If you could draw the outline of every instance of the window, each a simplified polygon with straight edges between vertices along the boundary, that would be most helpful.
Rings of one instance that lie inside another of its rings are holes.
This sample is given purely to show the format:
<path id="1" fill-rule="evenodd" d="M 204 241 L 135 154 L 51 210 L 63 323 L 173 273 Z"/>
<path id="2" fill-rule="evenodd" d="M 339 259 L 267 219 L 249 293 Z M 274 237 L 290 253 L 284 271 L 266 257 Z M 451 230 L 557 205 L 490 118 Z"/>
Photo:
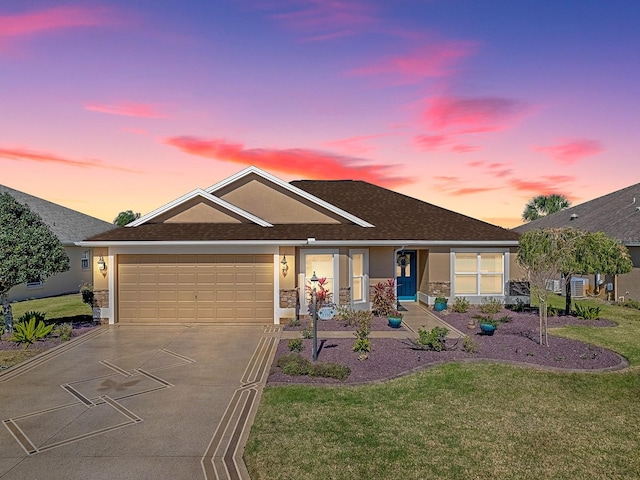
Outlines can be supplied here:
<path id="1" fill-rule="evenodd" d="M 350 253 L 351 277 L 351 301 L 354 303 L 368 302 L 368 254 L 367 250 L 351 250 Z"/>
<path id="2" fill-rule="evenodd" d="M 82 252 L 81 263 L 81 269 L 84 270 L 88 270 L 90 266 L 89 262 L 90 252 L 91 251 L 86 250 Z"/>
<path id="3" fill-rule="evenodd" d="M 504 292 L 504 252 L 454 252 L 454 275 L 455 295 L 502 295 Z"/>
<path id="4" fill-rule="evenodd" d="M 28 289 L 34 289 L 43 288 L 44 284 L 44 281 L 34 280 L 35 281 L 30 281 L 26 284 Z"/>
<path id="5" fill-rule="evenodd" d="M 333 293 L 333 301 L 338 302 L 336 289 L 338 266 L 338 252 L 328 251 L 309 250 L 307 251 L 302 251 L 302 263 L 304 266 L 304 286 L 311 286 L 310 280 L 314 273 L 319 278 L 326 278 L 325 288 Z M 303 294 L 303 303 L 307 304 L 307 295 Z M 304 287 L 303 287 L 300 292 L 304 294 Z"/>

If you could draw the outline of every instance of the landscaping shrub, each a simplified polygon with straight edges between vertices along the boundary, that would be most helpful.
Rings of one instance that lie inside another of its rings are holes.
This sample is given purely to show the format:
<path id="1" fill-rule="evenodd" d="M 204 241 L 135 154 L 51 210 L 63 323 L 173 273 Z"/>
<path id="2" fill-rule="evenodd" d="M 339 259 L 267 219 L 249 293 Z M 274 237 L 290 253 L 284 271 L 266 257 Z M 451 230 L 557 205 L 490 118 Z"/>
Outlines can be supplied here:
<path id="1" fill-rule="evenodd" d="M 94 303 L 94 290 L 93 285 L 89 284 L 83 284 L 80 286 L 80 290 L 82 297 L 82 301 L 92 307 L 93 307 Z"/>
<path id="2" fill-rule="evenodd" d="M 371 323 L 373 315 L 372 311 L 360 310 L 355 310 L 348 306 L 338 306 L 338 315 L 341 321 L 342 321 L 348 326 L 359 326 L 363 322 L 367 322 Z"/>
<path id="3" fill-rule="evenodd" d="M 317 362 L 319 363 L 312 364 L 309 372 L 309 376 L 315 377 L 336 378 L 334 379 L 344 380 L 350 375 L 351 371 L 349 367 L 347 366 L 335 363 L 331 363 Z"/>
<path id="4" fill-rule="evenodd" d="M 631 299 L 626 299 L 621 305 L 621 306 L 640 310 L 640 301 L 635 300 Z"/>
<path id="5" fill-rule="evenodd" d="M 600 312 L 600 306 L 591 306 L 584 304 L 576 303 L 574 306 L 574 313 L 577 317 L 588 320 L 595 319 L 599 318 Z"/>
<path id="6" fill-rule="evenodd" d="M 507 314 L 504 315 L 497 320 L 501 323 L 507 323 L 511 322 L 512 318 Z"/>
<path id="7" fill-rule="evenodd" d="M 290 354 L 279 358 L 277 366 L 281 368 L 284 374 L 293 376 L 308 375 L 311 367 L 311 362 L 305 358 L 298 354 Z"/>
<path id="8" fill-rule="evenodd" d="M 72 328 L 72 324 L 68 323 L 64 323 L 56 326 L 56 327 L 52 333 L 52 335 L 56 336 L 61 339 L 59 340 L 66 341 L 70 340 L 72 333 L 73 329 Z"/>
<path id="9" fill-rule="evenodd" d="M 446 350 L 446 337 L 449 332 L 448 328 L 440 327 L 435 327 L 429 331 L 425 329 L 418 329 L 418 338 L 414 341 L 417 347 L 426 350 L 441 351 Z"/>
<path id="10" fill-rule="evenodd" d="M 551 317 L 556 316 L 558 316 L 563 309 L 557 307 L 549 306 L 547 308 L 547 315 Z"/>
<path id="11" fill-rule="evenodd" d="M 299 318 L 295 318 L 292 318 L 288 319 L 287 326 L 292 327 L 296 327 L 301 325 Z"/>
<path id="12" fill-rule="evenodd" d="M 484 324 L 491 325 L 497 328 L 497 327 L 501 322 L 501 321 L 494 319 L 492 315 L 485 315 L 477 314 L 472 317 L 477 320 L 479 324 Z"/>
<path id="13" fill-rule="evenodd" d="M 363 360 L 367 356 L 363 356 L 371 351 L 371 342 L 369 337 L 372 319 L 372 312 L 364 312 L 365 314 L 358 316 L 358 330 L 353 334 L 357 337 L 353 347 L 353 351 L 360 353 Z"/>
<path id="14" fill-rule="evenodd" d="M 388 316 L 396 307 L 395 283 L 394 279 L 390 279 L 385 282 L 379 282 L 374 288 L 373 307 L 377 315 L 384 317 Z"/>
<path id="15" fill-rule="evenodd" d="M 464 297 L 455 297 L 455 299 L 452 306 L 452 310 L 457 313 L 465 313 L 469 310 L 470 306 L 470 302 Z"/>
<path id="16" fill-rule="evenodd" d="M 528 308 L 530 308 L 530 305 L 526 303 L 522 300 L 517 298 L 515 303 L 508 306 L 509 309 L 515 312 L 523 312 Z"/>
<path id="17" fill-rule="evenodd" d="M 289 351 L 294 352 L 301 352 L 304 348 L 303 344 L 302 339 L 290 339 L 288 342 L 288 347 Z"/>
<path id="18" fill-rule="evenodd" d="M 479 346 L 478 343 L 473 340 L 470 336 L 466 335 L 464 336 L 462 348 L 465 352 L 470 353 L 475 353 L 479 350 Z"/>
<path id="19" fill-rule="evenodd" d="M 492 315 L 496 314 L 502 310 L 504 305 L 500 300 L 492 297 L 484 297 L 481 302 L 480 311 L 485 314 Z"/>
<path id="20" fill-rule="evenodd" d="M 13 336 L 8 340 L 20 344 L 24 344 L 24 349 L 28 349 L 28 346 L 40 340 L 44 340 L 51 332 L 56 325 L 45 325 L 44 321 L 39 321 L 36 324 L 36 317 L 32 316 L 28 322 L 19 322 L 14 325 L 14 329 Z"/>
<path id="21" fill-rule="evenodd" d="M 301 335 L 303 339 L 309 339 L 313 338 L 313 333 L 312 326 L 308 326 L 301 330 Z"/>
<path id="22" fill-rule="evenodd" d="M 36 311 L 27 311 L 17 319 L 17 323 L 27 323 L 33 317 L 37 323 L 41 322 L 45 322 L 46 312 Z"/>
<path id="23" fill-rule="evenodd" d="M 353 347 L 353 351 L 361 354 L 368 353 L 371 351 L 371 342 L 369 338 L 362 338 L 358 337 L 355 342 Z"/>

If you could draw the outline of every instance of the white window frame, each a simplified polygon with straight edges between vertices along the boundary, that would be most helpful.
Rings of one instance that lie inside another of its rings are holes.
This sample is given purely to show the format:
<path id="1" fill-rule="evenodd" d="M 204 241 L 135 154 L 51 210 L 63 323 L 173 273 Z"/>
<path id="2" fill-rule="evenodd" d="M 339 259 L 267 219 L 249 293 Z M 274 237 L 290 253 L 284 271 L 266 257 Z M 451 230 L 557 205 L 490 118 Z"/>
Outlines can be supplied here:
<path id="1" fill-rule="evenodd" d="M 479 299 L 485 297 L 503 297 L 506 295 L 505 290 L 505 286 L 509 277 L 509 250 L 500 248 L 487 248 L 481 249 L 461 248 L 459 249 L 452 249 L 450 253 L 450 259 L 452 295 L 455 296 Z M 480 256 L 484 253 L 502 253 L 502 272 L 485 272 L 484 275 L 491 275 L 502 274 L 502 288 L 500 293 L 481 293 L 481 276 L 480 267 L 481 263 Z M 456 253 L 476 253 L 476 272 L 456 272 L 455 267 L 455 257 Z M 455 279 L 457 274 L 463 274 L 468 273 L 469 275 L 474 274 L 476 277 L 476 290 L 474 294 L 457 293 Z"/>
<path id="2" fill-rule="evenodd" d="M 26 285 L 27 289 L 39 289 L 44 287 L 44 281 L 30 281 L 32 282 L 27 282 Z"/>
<path id="3" fill-rule="evenodd" d="M 332 292 L 333 296 L 333 302 L 339 304 L 339 249 L 300 249 L 300 272 L 299 276 L 300 294 L 300 304 L 304 312 L 308 307 L 306 287 L 309 283 L 308 280 L 313 274 L 313 272 L 306 272 L 306 256 L 311 255 L 322 254 L 333 255 L 333 288 Z"/>
<path id="4" fill-rule="evenodd" d="M 369 303 L 369 253 L 368 249 L 349 249 L 349 281 L 351 292 L 351 304 L 355 306 L 364 305 Z M 353 256 L 359 254 L 363 254 L 363 273 L 361 278 L 362 280 L 362 300 L 355 301 L 353 294 L 354 290 L 353 283 L 354 276 L 353 267 Z"/>
<path id="5" fill-rule="evenodd" d="M 83 250 L 81 254 L 81 270 L 85 271 L 90 269 L 91 263 L 90 265 L 91 255 L 91 251 L 89 250 Z"/>

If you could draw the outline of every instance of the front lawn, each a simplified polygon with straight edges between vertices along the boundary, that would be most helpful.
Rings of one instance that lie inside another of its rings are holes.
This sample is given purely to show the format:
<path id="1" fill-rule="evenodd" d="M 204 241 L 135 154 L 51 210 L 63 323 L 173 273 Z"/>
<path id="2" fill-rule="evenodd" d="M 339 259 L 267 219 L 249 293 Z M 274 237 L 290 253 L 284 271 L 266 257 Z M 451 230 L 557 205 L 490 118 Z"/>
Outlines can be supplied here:
<path id="1" fill-rule="evenodd" d="M 638 397 L 640 390 L 640 311 L 608 306 L 603 308 L 603 316 L 617 322 L 619 326 L 606 328 L 566 327 L 552 333 L 593 342 L 621 353 L 630 360 L 632 368 L 621 372 L 596 374 L 554 373 L 490 363 L 468 364 L 451 363 L 430 368 L 389 382 L 353 387 L 326 387 L 292 386 L 266 388 L 245 452 L 245 460 L 253 479 L 407 479 L 439 478 L 443 479 L 636 478 L 640 469 L 640 458 L 636 453 L 640 440 L 640 403 Z"/>
<path id="2" fill-rule="evenodd" d="M 12 310 L 15 323 L 26 311 L 37 311 L 46 313 L 46 320 L 58 323 L 71 323 L 92 322 L 91 308 L 82 302 L 81 293 L 31 300 L 12 303 Z M 4 334 L 0 350 L 0 368 L 4 369 L 20 363 L 44 351 L 42 343 L 38 342 L 26 349 L 5 349 L 14 346 L 6 340 L 12 335 Z M 0 328 L 0 334 L 4 329 L 4 313 L 0 306 Z M 49 344 L 54 344 L 48 340 Z"/>

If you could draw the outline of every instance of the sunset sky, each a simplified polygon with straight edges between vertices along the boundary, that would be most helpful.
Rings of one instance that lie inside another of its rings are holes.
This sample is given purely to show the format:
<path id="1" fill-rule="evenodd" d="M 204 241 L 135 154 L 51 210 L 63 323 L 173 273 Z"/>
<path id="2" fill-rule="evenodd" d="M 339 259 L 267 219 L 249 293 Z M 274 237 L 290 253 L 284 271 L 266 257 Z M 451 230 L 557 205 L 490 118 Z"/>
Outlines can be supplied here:
<path id="1" fill-rule="evenodd" d="M 537 194 L 562 193 L 578 204 L 640 181 L 640 1 L 634 0 L 327 0 L 81 0 L 1 0 L 0 5 L 0 183 L 111 222 L 122 209 L 146 213 L 194 189 L 205 188 L 252 164 L 288 181 L 298 179 L 362 179 L 504 227 L 517 226 L 526 201 Z"/>

